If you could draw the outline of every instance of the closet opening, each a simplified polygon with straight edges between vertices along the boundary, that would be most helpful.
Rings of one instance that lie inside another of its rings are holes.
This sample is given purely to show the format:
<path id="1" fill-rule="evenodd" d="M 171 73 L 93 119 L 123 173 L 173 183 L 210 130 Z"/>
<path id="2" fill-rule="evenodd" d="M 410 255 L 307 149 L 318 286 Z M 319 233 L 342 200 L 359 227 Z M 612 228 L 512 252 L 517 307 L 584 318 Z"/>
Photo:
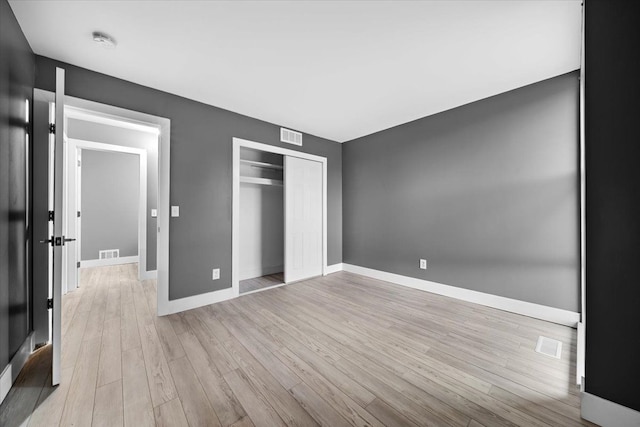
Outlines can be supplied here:
<path id="1" fill-rule="evenodd" d="M 239 217 L 240 225 L 239 248 L 239 294 L 244 294 L 284 284 L 284 168 L 282 155 L 249 148 L 240 147 L 240 162 Z"/>
<path id="2" fill-rule="evenodd" d="M 233 138 L 232 272 L 232 291 L 234 296 L 257 292 L 327 274 L 327 158 L 299 151 L 237 138 Z"/>

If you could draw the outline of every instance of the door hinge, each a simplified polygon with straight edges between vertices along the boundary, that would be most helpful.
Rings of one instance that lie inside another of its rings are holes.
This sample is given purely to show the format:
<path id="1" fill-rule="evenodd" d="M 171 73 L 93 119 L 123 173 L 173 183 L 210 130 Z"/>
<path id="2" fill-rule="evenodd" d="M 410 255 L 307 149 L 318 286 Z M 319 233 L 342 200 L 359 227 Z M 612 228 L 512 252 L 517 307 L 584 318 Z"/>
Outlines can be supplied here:
<path id="1" fill-rule="evenodd" d="M 54 221 L 54 211 L 48 211 L 48 220 L 50 221 Z"/>
<path id="2" fill-rule="evenodd" d="M 79 264 L 81 264 L 79 260 L 77 263 L 77 268 L 80 268 L 81 265 Z"/>
<path id="3" fill-rule="evenodd" d="M 77 211 L 77 217 L 80 218 L 81 216 L 81 211 Z"/>
<path id="4" fill-rule="evenodd" d="M 51 123 L 49 125 L 49 133 L 51 134 L 55 134 L 55 130 L 56 128 L 55 124 Z"/>
<path id="5" fill-rule="evenodd" d="M 80 167 L 81 167 L 81 160 L 78 160 L 77 162 L 77 166 Z"/>
<path id="6" fill-rule="evenodd" d="M 47 309 L 53 309 L 53 299 L 49 298 L 48 300 L 47 298 Z"/>

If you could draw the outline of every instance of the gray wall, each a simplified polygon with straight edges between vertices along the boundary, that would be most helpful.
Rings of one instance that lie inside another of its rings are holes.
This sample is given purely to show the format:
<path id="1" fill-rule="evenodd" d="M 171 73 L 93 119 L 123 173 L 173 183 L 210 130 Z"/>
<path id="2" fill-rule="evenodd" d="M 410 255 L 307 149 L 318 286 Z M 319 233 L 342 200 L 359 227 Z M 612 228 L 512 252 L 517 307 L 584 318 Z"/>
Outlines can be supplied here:
<path id="1" fill-rule="evenodd" d="M 151 216 L 151 209 L 157 208 L 158 150 L 158 137 L 150 133 L 75 119 L 68 119 L 67 137 L 83 140 L 143 149 L 147 151 L 147 207 L 146 211 L 147 229 L 147 260 L 146 271 L 156 270 L 157 241 L 157 219 Z"/>
<path id="2" fill-rule="evenodd" d="M 139 156 L 134 154 L 83 149 L 82 154 L 81 181 L 81 261 L 99 259 L 99 250 L 119 249 L 119 257 L 138 256 L 138 239 L 139 181 Z"/>
<path id="3" fill-rule="evenodd" d="M 25 132 L 31 133 L 32 127 L 25 124 L 25 99 L 32 100 L 35 70 L 34 56 L 6 0 L 0 0 L 0 374 L 32 330 L 31 317 L 30 279 L 31 233 L 27 228 L 27 213 L 26 198 L 27 192 L 26 171 L 27 153 L 25 149 Z"/>
<path id="4" fill-rule="evenodd" d="M 578 74 L 571 73 L 345 143 L 343 152 L 344 226 L 344 262 L 459 287 L 579 312 L 577 176 L 578 149 Z M 428 259 L 428 270 L 419 270 L 419 258 Z"/>
<path id="5" fill-rule="evenodd" d="M 231 287 L 231 250 L 232 138 L 237 137 L 325 156 L 328 160 L 328 264 L 342 263 L 342 146 L 336 142 L 305 134 L 303 148 L 279 142 L 279 126 L 201 103 L 36 55 L 36 87 L 51 91 L 55 86 L 55 66 L 66 68 L 66 91 L 68 95 L 168 118 L 171 120 L 171 180 L 170 191 L 171 205 L 180 205 L 180 217 L 170 219 L 169 298 L 175 299 Z M 211 269 L 217 267 L 221 269 L 221 279 L 211 281 Z M 176 78 L 188 78 L 188 74 Z"/>

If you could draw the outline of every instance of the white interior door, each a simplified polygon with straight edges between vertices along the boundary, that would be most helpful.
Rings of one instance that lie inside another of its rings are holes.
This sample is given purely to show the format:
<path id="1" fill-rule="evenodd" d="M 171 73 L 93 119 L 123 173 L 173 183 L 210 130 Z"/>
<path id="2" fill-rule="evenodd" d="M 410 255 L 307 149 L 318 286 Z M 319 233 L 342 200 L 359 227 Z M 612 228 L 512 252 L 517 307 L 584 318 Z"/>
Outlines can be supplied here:
<path id="1" fill-rule="evenodd" d="M 60 384 L 61 338 L 61 308 L 62 286 L 63 246 L 67 240 L 63 234 L 63 169 L 64 153 L 63 149 L 64 133 L 64 103 L 65 69 L 56 68 L 55 119 L 53 137 L 53 148 L 49 150 L 51 155 L 49 176 L 52 181 L 49 186 L 51 204 L 53 209 L 53 227 L 50 244 L 52 249 L 52 263 L 50 263 L 50 271 L 52 287 L 51 299 L 52 317 L 52 385 Z"/>
<path id="2" fill-rule="evenodd" d="M 323 255 L 323 168 L 320 162 L 289 156 L 284 156 L 284 178 L 285 196 L 284 200 L 285 220 L 285 282 L 289 283 L 317 276 L 322 275 Z"/>

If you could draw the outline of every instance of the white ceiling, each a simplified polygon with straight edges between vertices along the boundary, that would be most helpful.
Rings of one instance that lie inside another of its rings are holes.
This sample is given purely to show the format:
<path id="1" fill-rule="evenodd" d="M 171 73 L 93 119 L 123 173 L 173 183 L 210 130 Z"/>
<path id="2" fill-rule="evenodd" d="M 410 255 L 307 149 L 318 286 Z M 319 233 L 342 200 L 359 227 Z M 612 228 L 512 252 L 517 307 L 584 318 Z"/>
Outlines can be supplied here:
<path id="1" fill-rule="evenodd" d="M 527 1 L 257 1 L 38 1 L 10 0 L 11 6 L 34 52 L 42 55 L 291 128 L 342 142 L 577 69 L 580 63 L 581 0 Z M 115 37 L 119 45 L 113 50 L 102 49 L 92 42 L 91 33 L 97 29 Z"/>

